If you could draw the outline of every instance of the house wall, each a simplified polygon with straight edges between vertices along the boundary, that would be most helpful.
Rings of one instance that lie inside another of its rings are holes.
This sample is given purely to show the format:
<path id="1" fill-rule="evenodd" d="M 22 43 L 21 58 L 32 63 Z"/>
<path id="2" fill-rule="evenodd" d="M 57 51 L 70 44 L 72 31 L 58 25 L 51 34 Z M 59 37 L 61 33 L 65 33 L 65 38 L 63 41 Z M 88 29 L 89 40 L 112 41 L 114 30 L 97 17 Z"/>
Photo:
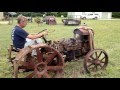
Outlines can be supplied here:
<path id="1" fill-rule="evenodd" d="M 3 17 L 3 12 L 0 12 L 0 20 L 3 19 L 4 15 Z"/>
<path id="2" fill-rule="evenodd" d="M 68 13 L 67 17 L 70 18 L 74 18 L 75 14 L 75 12 L 68 12 Z"/>
<path id="3" fill-rule="evenodd" d="M 112 17 L 112 12 L 109 12 L 108 15 L 108 19 L 111 19 Z"/>
<path id="4" fill-rule="evenodd" d="M 75 12 L 75 14 L 74 18 L 80 18 L 80 15 L 82 15 L 82 12 Z"/>
<path id="5" fill-rule="evenodd" d="M 111 19 L 112 17 L 112 12 L 102 12 L 102 19 Z"/>
<path id="6" fill-rule="evenodd" d="M 80 18 L 80 16 L 84 14 L 95 13 L 99 14 L 101 20 L 102 19 L 111 19 L 112 17 L 112 12 L 68 12 L 68 17 L 75 18 Z"/>

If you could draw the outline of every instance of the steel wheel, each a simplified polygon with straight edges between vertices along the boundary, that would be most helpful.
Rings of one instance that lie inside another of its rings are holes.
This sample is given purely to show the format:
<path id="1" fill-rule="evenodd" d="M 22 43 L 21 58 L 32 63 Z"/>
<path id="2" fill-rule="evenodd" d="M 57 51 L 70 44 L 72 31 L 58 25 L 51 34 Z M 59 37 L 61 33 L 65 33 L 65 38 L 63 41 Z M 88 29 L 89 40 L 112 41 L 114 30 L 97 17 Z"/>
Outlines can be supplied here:
<path id="1" fill-rule="evenodd" d="M 94 71 L 98 71 L 102 69 L 105 69 L 108 64 L 108 56 L 106 52 L 104 50 L 100 49 L 95 49 L 89 52 L 88 53 L 85 57 L 84 63 L 84 67 L 87 73 L 90 73 L 91 71 L 96 72 Z"/>
<path id="2" fill-rule="evenodd" d="M 44 62 L 42 64 L 40 63 L 37 64 L 35 69 L 35 73 L 37 73 L 37 77 L 46 78 L 56 78 L 62 76 L 63 72 L 64 60 L 61 54 L 53 48 L 46 46 L 47 47 L 42 47 L 41 50 L 41 54 L 38 49 L 37 54 L 38 55 L 37 58 L 39 59 L 40 58 L 41 62 Z M 40 68 L 44 66 L 46 65 L 46 69 L 45 70 L 42 68 L 43 69 L 41 72 L 41 68 L 39 71 L 37 68 Z M 43 74 L 39 74 L 42 72 L 46 72 Z M 40 55 L 41 57 L 39 57 Z"/>
<path id="3" fill-rule="evenodd" d="M 61 54 L 55 50 L 55 49 L 48 46 L 44 44 L 36 44 L 38 45 L 33 45 L 25 48 L 21 50 L 17 56 L 16 57 L 14 61 L 14 77 L 17 77 L 15 78 L 19 77 L 18 74 L 19 69 L 33 69 L 33 71 L 32 71 L 27 75 L 25 76 L 28 78 L 51 78 L 58 77 L 59 75 L 61 76 L 63 74 L 64 60 Z M 34 49 L 36 51 L 36 55 L 32 56 L 31 57 L 31 53 Z M 46 69 L 45 70 L 46 70 L 44 73 L 44 66 L 46 65 Z M 42 71 L 38 69 L 36 68 L 41 68 L 43 69 Z M 42 65 L 43 67 L 41 67 Z M 41 73 L 42 72 L 42 75 Z"/>

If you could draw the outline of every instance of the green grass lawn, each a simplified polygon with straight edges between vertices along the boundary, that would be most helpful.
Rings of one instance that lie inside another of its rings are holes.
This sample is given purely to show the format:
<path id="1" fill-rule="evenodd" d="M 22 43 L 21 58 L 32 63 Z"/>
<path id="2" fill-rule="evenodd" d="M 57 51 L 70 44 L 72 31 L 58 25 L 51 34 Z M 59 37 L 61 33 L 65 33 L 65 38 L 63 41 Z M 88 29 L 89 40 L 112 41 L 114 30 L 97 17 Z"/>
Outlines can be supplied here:
<path id="1" fill-rule="evenodd" d="M 95 34 L 94 39 L 95 48 L 98 48 L 103 49 L 107 52 L 109 57 L 109 61 L 107 69 L 103 71 L 97 72 L 92 73 L 90 76 L 85 74 L 80 74 L 80 71 L 83 66 L 83 59 L 82 59 L 78 62 L 69 62 L 65 63 L 64 76 L 64 78 L 119 78 L 120 76 L 120 62 L 119 58 L 120 48 L 120 25 L 120 20 L 82 20 L 82 23 L 86 23 L 88 26 L 93 28 Z M 13 25 L 1 25 L 0 23 L 0 78 L 12 78 L 13 76 L 13 71 L 11 67 L 11 63 L 8 62 L 7 58 L 8 56 L 7 49 L 9 46 L 11 42 L 11 31 L 14 26 L 16 23 L 15 19 Z M 59 40 L 63 38 L 68 38 L 73 37 L 73 30 L 80 26 L 64 26 L 62 22 L 61 23 L 61 18 L 57 18 L 57 25 L 47 25 L 44 23 L 40 24 L 39 26 L 35 23 L 28 23 L 28 24 L 25 28 L 27 32 L 32 33 L 37 33 L 42 30 L 45 29 L 51 30 L 55 30 L 55 32 L 49 34 L 46 38 L 50 40 Z"/>

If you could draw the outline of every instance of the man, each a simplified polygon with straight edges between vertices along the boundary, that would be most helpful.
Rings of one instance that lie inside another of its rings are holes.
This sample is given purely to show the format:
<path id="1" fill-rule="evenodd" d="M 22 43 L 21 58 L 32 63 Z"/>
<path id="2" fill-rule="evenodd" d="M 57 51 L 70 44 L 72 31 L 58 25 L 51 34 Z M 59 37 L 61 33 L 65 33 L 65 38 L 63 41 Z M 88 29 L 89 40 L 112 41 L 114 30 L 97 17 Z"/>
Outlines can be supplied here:
<path id="1" fill-rule="evenodd" d="M 19 49 L 17 50 L 24 48 L 25 46 L 26 40 L 31 41 L 29 40 L 33 41 L 31 40 L 35 41 L 34 40 L 48 34 L 48 32 L 46 31 L 42 32 L 38 34 L 33 34 L 35 35 L 27 33 L 23 28 L 27 25 L 27 18 L 25 16 L 21 15 L 19 15 L 17 19 L 18 26 L 17 24 L 12 31 L 11 35 L 13 43 L 14 46 L 16 50 Z"/>

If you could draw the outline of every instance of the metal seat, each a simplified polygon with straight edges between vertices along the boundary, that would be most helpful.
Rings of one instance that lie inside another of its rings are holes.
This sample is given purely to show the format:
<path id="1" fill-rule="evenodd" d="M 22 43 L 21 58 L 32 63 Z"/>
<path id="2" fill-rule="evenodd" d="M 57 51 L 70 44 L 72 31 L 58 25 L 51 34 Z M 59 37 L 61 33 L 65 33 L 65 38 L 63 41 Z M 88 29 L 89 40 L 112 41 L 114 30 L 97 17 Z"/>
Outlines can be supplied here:
<path id="1" fill-rule="evenodd" d="M 16 52 L 16 53 L 20 51 L 19 49 L 15 49 L 15 47 L 13 45 L 12 43 L 8 49 L 8 58 L 9 62 L 13 63 L 12 59 L 13 60 L 16 58 L 12 56 L 12 53 L 15 52 Z"/>

